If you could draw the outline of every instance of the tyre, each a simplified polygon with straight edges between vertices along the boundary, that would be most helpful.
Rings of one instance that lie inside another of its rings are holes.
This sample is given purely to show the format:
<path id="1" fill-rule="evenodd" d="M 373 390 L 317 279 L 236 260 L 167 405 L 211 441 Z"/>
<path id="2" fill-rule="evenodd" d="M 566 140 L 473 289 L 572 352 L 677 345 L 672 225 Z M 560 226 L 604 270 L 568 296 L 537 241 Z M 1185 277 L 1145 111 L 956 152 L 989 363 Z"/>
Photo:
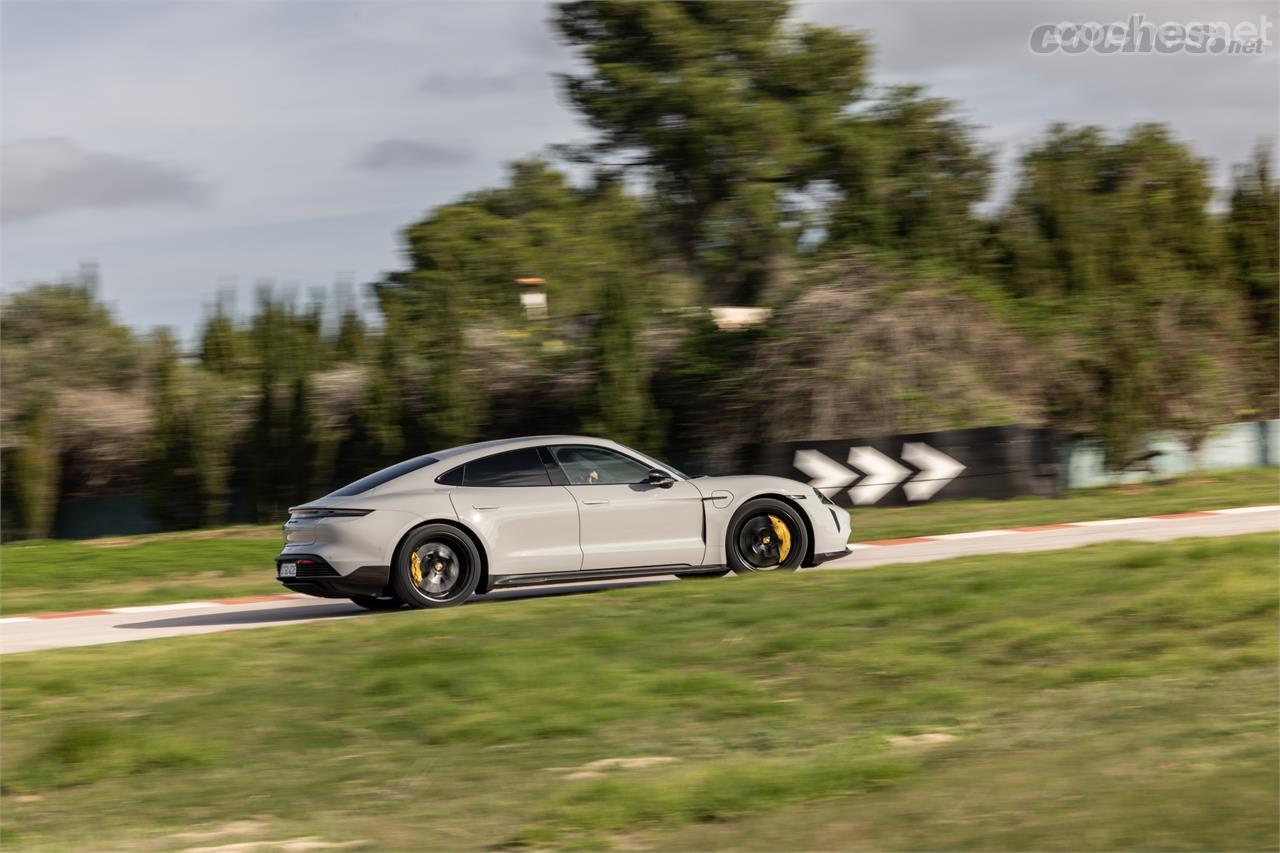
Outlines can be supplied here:
<path id="1" fill-rule="evenodd" d="M 735 513 L 729 524 L 726 540 L 726 556 L 729 567 L 737 574 L 751 574 L 775 571 L 793 571 L 800 566 L 809 545 L 807 530 L 797 511 L 790 506 L 776 499 L 763 498 L 749 501 Z"/>
<path id="2" fill-rule="evenodd" d="M 381 596 L 361 595 L 351 597 L 351 601 L 363 608 L 374 611 L 395 610 L 404 607 L 404 602 L 395 596 Z"/>
<path id="3" fill-rule="evenodd" d="M 478 550 L 469 535 L 455 527 L 443 524 L 430 524 L 412 531 L 401 547 L 392 570 L 392 582 L 396 595 L 409 606 L 417 608 L 440 608 L 458 605 L 470 598 L 477 588 L 481 572 L 481 563 Z"/>

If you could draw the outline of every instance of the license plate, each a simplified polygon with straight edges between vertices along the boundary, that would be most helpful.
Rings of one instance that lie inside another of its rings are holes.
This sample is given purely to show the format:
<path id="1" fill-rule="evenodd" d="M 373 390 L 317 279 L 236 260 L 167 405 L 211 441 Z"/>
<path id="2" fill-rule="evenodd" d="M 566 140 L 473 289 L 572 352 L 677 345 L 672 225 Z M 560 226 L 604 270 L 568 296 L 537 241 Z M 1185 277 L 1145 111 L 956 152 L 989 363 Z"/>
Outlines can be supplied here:
<path id="1" fill-rule="evenodd" d="M 278 570 L 278 577 L 283 578 L 297 577 L 297 566 L 296 562 L 286 562 L 279 564 Z"/>

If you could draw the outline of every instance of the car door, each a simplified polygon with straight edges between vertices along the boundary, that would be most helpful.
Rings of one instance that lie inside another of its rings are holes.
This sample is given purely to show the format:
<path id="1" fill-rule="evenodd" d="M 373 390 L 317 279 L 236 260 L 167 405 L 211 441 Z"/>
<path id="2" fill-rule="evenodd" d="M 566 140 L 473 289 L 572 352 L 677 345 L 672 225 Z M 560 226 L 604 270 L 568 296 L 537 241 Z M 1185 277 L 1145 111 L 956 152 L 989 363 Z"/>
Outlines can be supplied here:
<path id="1" fill-rule="evenodd" d="M 582 566 L 578 503 L 564 485 L 553 485 L 538 448 L 524 448 L 499 453 L 473 460 L 441 477 L 440 481 L 455 485 L 450 497 L 458 517 L 481 535 L 487 552 L 490 576 L 576 571 Z"/>
<path id="2" fill-rule="evenodd" d="M 580 540 L 584 571 L 652 566 L 700 566 L 705 552 L 702 497 L 698 489 L 686 480 L 676 480 L 668 489 L 647 483 L 650 465 L 612 449 L 588 445 L 557 445 L 548 447 L 549 454 L 568 482 L 567 489 L 578 502 L 580 517 Z"/>

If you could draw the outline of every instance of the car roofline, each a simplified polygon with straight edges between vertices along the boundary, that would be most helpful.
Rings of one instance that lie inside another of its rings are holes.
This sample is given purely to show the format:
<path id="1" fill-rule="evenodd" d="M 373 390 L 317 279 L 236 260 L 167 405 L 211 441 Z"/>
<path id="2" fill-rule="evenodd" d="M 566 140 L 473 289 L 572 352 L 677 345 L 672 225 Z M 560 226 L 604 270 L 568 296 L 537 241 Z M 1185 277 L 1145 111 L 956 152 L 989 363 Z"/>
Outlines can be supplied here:
<path id="1" fill-rule="evenodd" d="M 473 443 L 426 454 L 442 462 L 457 463 L 504 450 L 510 450 L 554 444 L 585 444 L 609 447 L 620 447 L 617 442 L 593 436 L 561 434 L 551 434 L 508 438 Z"/>

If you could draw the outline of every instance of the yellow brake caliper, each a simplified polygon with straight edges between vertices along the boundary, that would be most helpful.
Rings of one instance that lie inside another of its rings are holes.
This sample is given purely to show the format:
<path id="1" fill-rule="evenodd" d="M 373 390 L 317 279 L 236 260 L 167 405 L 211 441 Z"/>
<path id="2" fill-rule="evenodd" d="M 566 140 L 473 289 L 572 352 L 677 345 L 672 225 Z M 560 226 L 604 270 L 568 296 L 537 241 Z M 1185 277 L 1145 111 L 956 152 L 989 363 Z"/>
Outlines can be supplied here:
<path id="1" fill-rule="evenodd" d="M 415 550 L 411 555 L 410 561 L 411 577 L 415 586 L 421 586 L 423 580 L 423 576 L 420 556 Z"/>
<path id="2" fill-rule="evenodd" d="M 785 563 L 791 547 L 791 534 L 789 529 L 783 521 L 776 516 L 770 515 L 768 517 L 779 543 L 779 564 Z"/>

